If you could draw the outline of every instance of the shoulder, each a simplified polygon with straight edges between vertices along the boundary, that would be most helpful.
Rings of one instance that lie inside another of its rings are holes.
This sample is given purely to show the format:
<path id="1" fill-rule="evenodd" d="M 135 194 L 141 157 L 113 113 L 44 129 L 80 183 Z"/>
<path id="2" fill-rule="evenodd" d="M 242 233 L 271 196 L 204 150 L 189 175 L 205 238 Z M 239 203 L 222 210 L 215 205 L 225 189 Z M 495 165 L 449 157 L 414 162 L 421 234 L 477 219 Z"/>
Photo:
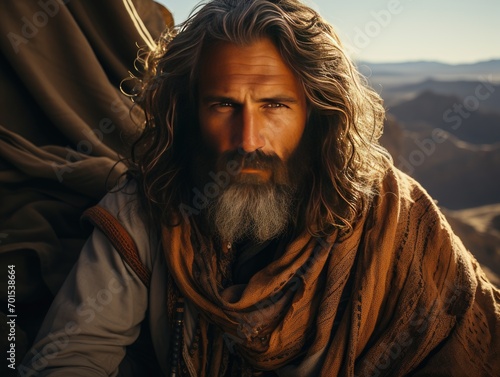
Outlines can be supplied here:
<path id="1" fill-rule="evenodd" d="M 142 262 L 151 270 L 152 264 L 155 257 L 153 253 L 157 250 L 157 246 L 159 242 L 159 230 L 149 226 L 146 220 L 147 216 L 142 209 L 137 192 L 137 182 L 132 179 L 127 179 L 122 181 L 102 198 L 98 205 L 103 208 L 116 219 L 121 226 L 125 229 L 134 241 L 136 245 Z"/>
<path id="2" fill-rule="evenodd" d="M 423 186 L 417 181 L 395 167 L 390 167 L 387 171 L 380 187 L 379 196 L 380 201 L 388 200 L 403 208 L 418 207 L 426 207 L 436 213 L 440 213 L 437 205 L 437 201 L 433 199 Z"/>
<path id="3" fill-rule="evenodd" d="M 113 215 L 124 225 L 137 226 L 137 225 L 142 226 L 142 215 L 140 211 L 139 199 L 137 193 L 137 182 L 132 179 L 125 179 L 119 183 L 101 199 L 98 205 L 104 208 Z"/>
<path id="4" fill-rule="evenodd" d="M 396 243 L 403 242 L 413 242 L 414 247 L 421 242 L 429 247 L 430 240 L 434 240 L 441 245 L 434 245 L 437 249 L 445 247 L 450 249 L 452 245 L 457 245 L 458 241 L 445 217 L 439 208 L 437 203 L 417 181 L 394 167 L 387 169 L 386 174 L 372 203 L 367 219 L 366 229 L 371 229 L 386 233 L 391 232 Z M 410 241 L 412 237 L 418 237 L 419 241 L 415 239 Z"/>

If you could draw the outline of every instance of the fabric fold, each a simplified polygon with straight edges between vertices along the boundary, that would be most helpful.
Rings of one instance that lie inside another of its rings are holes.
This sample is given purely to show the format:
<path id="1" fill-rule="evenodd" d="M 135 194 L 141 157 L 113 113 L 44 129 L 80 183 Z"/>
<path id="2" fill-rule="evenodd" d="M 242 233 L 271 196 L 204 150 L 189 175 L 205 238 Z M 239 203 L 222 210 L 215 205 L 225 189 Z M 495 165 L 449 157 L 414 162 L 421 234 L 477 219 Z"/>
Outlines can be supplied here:
<path id="1" fill-rule="evenodd" d="M 245 363 L 257 370 L 286 370 L 289 364 L 299 365 L 314 358 L 318 376 L 343 375 L 347 376 L 406 375 L 416 371 L 425 375 L 428 365 L 439 363 L 446 366 L 448 375 L 459 375 L 462 371 L 461 363 L 449 362 L 459 354 L 464 358 L 479 358 L 488 369 L 498 362 L 494 353 L 500 341 L 484 335 L 498 332 L 493 315 L 500 304 L 499 293 L 484 277 L 475 260 L 452 232 L 436 205 L 420 185 L 397 170 L 389 170 L 370 211 L 361 218 L 347 235 L 336 235 L 327 240 L 317 239 L 305 233 L 290 242 L 279 258 L 254 275 L 246 285 L 224 288 L 220 282 L 213 246 L 203 244 L 186 221 L 177 227 L 163 229 L 163 246 L 169 271 L 180 292 L 198 308 L 202 328 L 216 337 L 204 339 L 206 343 L 193 362 L 198 368 L 199 375 L 209 375 L 210 366 L 222 374 L 230 352 L 239 354 Z M 481 327 L 480 331 L 470 332 L 469 326 Z M 484 370 L 479 370 L 470 375 L 484 376 Z M 473 317 L 486 319 L 474 325 Z M 217 349 L 217 357 L 207 352 Z M 210 333 L 210 323 L 216 326 Z"/>

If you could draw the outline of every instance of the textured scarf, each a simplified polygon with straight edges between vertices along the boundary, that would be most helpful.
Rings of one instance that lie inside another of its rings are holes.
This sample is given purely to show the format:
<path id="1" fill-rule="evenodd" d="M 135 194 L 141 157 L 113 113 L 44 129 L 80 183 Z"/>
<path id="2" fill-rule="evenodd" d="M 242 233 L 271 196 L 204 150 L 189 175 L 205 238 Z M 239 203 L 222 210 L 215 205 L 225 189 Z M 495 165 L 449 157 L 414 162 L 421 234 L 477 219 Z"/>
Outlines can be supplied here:
<path id="1" fill-rule="evenodd" d="M 281 257 L 258 272 L 245 284 L 223 287 L 220 282 L 216 252 L 200 241 L 196 229 L 186 224 L 163 230 L 163 243 L 168 266 L 173 280 L 184 297 L 194 304 L 200 313 L 200 345 L 192 358 L 198 376 L 217 376 L 226 374 L 229 352 L 235 353 L 253 368 L 260 370 L 281 370 L 285 376 L 288 364 L 309 363 L 307 375 L 335 376 L 424 375 L 463 375 L 465 369 L 468 376 L 494 375 L 499 370 L 500 308 L 500 293 L 489 283 L 475 260 L 454 235 L 433 201 L 418 184 L 400 172 L 389 170 L 371 209 L 345 238 L 335 234 L 325 241 L 304 233 L 288 244 Z M 347 296 L 349 301 L 345 307 L 340 302 Z"/>

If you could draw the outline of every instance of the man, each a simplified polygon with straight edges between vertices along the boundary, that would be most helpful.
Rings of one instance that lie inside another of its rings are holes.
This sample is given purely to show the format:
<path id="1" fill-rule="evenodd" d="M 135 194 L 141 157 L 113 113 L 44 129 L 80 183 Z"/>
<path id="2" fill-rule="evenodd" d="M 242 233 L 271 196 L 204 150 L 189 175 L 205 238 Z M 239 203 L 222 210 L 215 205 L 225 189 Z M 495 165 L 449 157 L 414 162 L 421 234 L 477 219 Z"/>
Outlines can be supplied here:
<path id="1" fill-rule="evenodd" d="M 431 199 L 418 184 L 394 168 L 387 154 L 378 144 L 384 114 L 379 97 L 362 84 L 331 26 L 312 10 L 295 0 L 215 0 L 203 6 L 176 34 L 167 34 L 147 60 L 149 68 L 138 98 L 147 115 L 143 136 L 136 142 L 128 179 L 87 215 L 97 226 L 50 310 L 36 342 L 19 371 L 25 375 L 84 376 L 125 374 L 130 356 L 146 349 L 142 342 L 150 336 L 160 374 L 175 376 L 368 376 L 443 375 L 494 376 L 499 369 L 500 293 L 487 281 L 478 264 L 458 240 Z M 135 375 L 155 373 L 143 369 Z"/>

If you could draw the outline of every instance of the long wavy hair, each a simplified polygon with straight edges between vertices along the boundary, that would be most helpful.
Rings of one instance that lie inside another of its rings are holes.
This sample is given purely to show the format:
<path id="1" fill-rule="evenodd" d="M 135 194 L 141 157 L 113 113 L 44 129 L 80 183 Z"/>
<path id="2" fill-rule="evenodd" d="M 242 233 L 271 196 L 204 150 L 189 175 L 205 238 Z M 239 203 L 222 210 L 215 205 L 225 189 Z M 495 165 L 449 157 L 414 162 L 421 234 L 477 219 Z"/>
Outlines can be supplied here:
<path id="1" fill-rule="evenodd" d="M 306 131 L 313 135 L 314 143 L 310 151 L 313 163 L 311 175 L 308 179 L 303 208 L 304 224 L 312 235 L 329 235 L 336 228 L 351 228 L 356 219 L 367 209 L 390 162 L 389 154 L 377 143 L 383 129 L 384 111 L 381 98 L 367 86 L 346 53 L 333 28 L 314 10 L 295 0 L 215 0 L 198 6 L 189 18 L 177 28 L 167 30 L 160 39 L 156 50 L 148 53 L 143 59 L 146 70 L 139 86 L 136 100 L 145 111 L 146 119 L 142 134 L 133 147 L 130 171 L 139 181 L 139 196 L 142 204 L 154 223 L 172 226 L 178 222 L 180 203 L 189 203 L 189 176 L 186 165 L 192 153 L 190 139 L 198 137 L 197 100 L 197 87 L 202 51 L 215 41 L 224 41 L 240 45 L 247 45 L 260 38 L 266 37 L 272 40 L 283 58 L 301 82 L 306 94 L 309 112 Z"/>

